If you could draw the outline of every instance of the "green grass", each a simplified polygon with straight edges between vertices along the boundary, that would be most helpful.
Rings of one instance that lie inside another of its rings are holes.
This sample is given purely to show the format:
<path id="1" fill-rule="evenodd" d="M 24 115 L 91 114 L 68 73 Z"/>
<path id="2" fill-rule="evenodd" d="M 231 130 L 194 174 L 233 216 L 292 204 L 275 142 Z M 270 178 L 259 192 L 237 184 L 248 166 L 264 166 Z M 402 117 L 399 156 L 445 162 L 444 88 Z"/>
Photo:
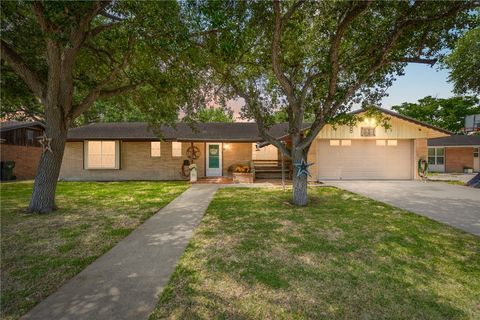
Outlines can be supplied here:
<path id="1" fill-rule="evenodd" d="M 357 195 L 329 187 L 318 187 L 309 190 L 311 202 L 308 207 L 298 208 L 290 204 L 290 194 L 277 189 L 221 189 L 217 193 L 160 299 L 151 319 L 435 319 L 480 319 L 480 238 L 428 219 Z"/>
<path id="2" fill-rule="evenodd" d="M 57 190 L 57 204 L 60 209 L 51 214 L 41 215 L 25 213 L 32 190 L 32 182 L 1 183 L 1 319 L 16 319 L 54 291 L 123 238 L 149 217 L 189 187 L 184 182 L 118 182 L 100 183 L 78 182 L 59 182 Z"/>

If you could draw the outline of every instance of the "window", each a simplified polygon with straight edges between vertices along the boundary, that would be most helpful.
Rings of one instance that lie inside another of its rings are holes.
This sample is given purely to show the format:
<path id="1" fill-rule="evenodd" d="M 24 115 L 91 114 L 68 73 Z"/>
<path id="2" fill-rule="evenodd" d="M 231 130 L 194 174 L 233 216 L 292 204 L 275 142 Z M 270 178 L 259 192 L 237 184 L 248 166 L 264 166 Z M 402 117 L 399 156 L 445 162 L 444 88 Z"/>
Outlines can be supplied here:
<path id="1" fill-rule="evenodd" d="M 474 149 L 474 155 L 473 153 L 474 158 L 478 158 L 479 157 L 480 149 L 479 147 L 475 148 Z"/>
<path id="2" fill-rule="evenodd" d="M 344 146 L 351 146 L 351 140 L 341 140 L 341 145 Z"/>
<path id="3" fill-rule="evenodd" d="M 161 142 L 159 141 L 152 141 L 151 144 L 151 157 L 160 157 L 161 155 Z"/>
<path id="4" fill-rule="evenodd" d="M 330 146 L 338 146 L 340 145 L 340 141 L 338 140 L 330 140 Z"/>
<path id="5" fill-rule="evenodd" d="M 443 165 L 444 163 L 444 148 L 428 148 L 428 164 L 431 165 Z"/>
<path id="6" fill-rule="evenodd" d="M 388 140 L 387 143 L 388 146 L 397 146 L 397 140 Z"/>
<path id="7" fill-rule="evenodd" d="M 379 146 L 384 146 L 386 145 L 386 141 L 384 140 L 376 140 L 376 145 Z"/>
<path id="8" fill-rule="evenodd" d="M 181 157 L 182 155 L 182 143 L 180 142 L 172 142 L 172 157 Z"/>
<path id="9" fill-rule="evenodd" d="M 87 169 L 119 169 L 119 141 L 86 141 L 86 147 L 85 149 L 86 153 L 85 160 Z"/>
<path id="10" fill-rule="evenodd" d="M 368 137 L 374 137 L 375 135 L 375 127 L 361 127 L 361 136 Z"/>

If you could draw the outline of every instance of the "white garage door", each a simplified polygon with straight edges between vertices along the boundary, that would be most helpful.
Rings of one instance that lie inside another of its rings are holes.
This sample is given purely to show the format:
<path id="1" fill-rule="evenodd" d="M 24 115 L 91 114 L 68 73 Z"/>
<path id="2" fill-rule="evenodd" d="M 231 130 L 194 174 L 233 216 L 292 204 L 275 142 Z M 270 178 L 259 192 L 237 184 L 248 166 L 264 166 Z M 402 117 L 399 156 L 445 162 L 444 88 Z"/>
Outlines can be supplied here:
<path id="1" fill-rule="evenodd" d="M 318 179 L 412 179 L 413 171 L 412 161 L 413 163 L 412 153 L 413 145 L 412 140 L 325 140 L 321 139 L 317 141 L 317 159 L 316 163 Z"/>

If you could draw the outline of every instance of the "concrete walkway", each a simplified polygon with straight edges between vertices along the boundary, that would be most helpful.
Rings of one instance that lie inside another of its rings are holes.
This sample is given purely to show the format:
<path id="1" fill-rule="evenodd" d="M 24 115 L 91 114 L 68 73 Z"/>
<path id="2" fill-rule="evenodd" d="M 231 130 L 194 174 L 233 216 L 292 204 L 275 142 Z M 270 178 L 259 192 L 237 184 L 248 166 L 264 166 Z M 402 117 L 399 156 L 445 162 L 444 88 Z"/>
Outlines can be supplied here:
<path id="1" fill-rule="evenodd" d="M 192 235 L 195 228 L 201 219 L 218 187 L 217 185 L 193 185 L 186 191 L 136 229 L 127 237 L 122 240 L 113 248 L 94 262 L 50 296 L 39 304 L 26 315 L 23 319 L 40 319 L 44 320 L 67 319 L 136 319 L 147 319 L 158 301 L 158 296 L 168 281 L 179 259 L 182 255 Z"/>
<path id="2" fill-rule="evenodd" d="M 401 181 L 342 181 L 330 181 L 326 184 L 331 185 L 404 209 L 428 217 L 432 219 L 480 236 L 480 189 L 478 189 L 439 182 Z"/>

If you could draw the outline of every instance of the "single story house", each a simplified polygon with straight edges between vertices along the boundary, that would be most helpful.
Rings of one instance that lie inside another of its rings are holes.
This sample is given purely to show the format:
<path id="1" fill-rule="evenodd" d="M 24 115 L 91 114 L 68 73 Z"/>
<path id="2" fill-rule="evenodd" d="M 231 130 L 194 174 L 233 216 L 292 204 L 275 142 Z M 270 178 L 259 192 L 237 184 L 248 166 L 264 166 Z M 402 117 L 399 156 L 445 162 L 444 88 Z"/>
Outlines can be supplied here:
<path id="1" fill-rule="evenodd" d="M 6 121 L 0 123 L 0 153 L 1 161 L 14 161 L 15 165 L 13 172 L 17 179 L 33 179 L 36 175 L 38 165 L 42 150 L 41 146 L 37 138 L 43 134 L 44 130 L 44 125 L 39 122 Z"/>
<path id="2" fill-rule="evenodd" d="M 257 144 L 263 142 L 255 123 L 210 123 L 198 124 L 194 130 L 186 124 L 180 123 L 173 127 L 163 126 L 160 131 L 162 135 L 162 139 L 144 123 L 97 123 L 69 130 L 60 176 L 62 180 L 173 180 L 182 179 L 181 169 L 185 160 L 195 152 L 197 158 L 193 161 L 198 165 L 198 177 L 209 177 L 228 176 L 232 166 L 238 164 L 247 165 L 252 161 L 259 159 L 276 161 L 280 158 L 275 147 L 267 146 L 257 151 Z M 427 160 L 427 140 L 431 138 L 447 136 L 449 132 L 444 130 L 385 109 L 379 109 L 390 117 L 390 128 L 386 129 L 376 124 L 374 119 L 365 118 L 354 127 L 345 126 L 333 127 L 327 124 L 317 136 L 309 151 L 307 161 L 315 163 L 311 168 L 311 180 L 342 179 L 418 179 L 417 164 L 419 159 Z M 271 135 L 288 141 L 287 123 L 274 125 L 270 130 Z M 353 113 L 360 114 L 365 111 L 361 110 Z"/>
<path id="3" fill-rule="evenodd" d="M 480 135 L 453 135 L 451 136 L 429 139 L 428 142 L 428 152 L 429 170 L 433 172 L 442 172 L 457 173 L 464 172 L 464 169 L 469 168 L 473 169 L 474 172 L 480 172 L 480 159 L 479 155 L 480 147 Z"/>

